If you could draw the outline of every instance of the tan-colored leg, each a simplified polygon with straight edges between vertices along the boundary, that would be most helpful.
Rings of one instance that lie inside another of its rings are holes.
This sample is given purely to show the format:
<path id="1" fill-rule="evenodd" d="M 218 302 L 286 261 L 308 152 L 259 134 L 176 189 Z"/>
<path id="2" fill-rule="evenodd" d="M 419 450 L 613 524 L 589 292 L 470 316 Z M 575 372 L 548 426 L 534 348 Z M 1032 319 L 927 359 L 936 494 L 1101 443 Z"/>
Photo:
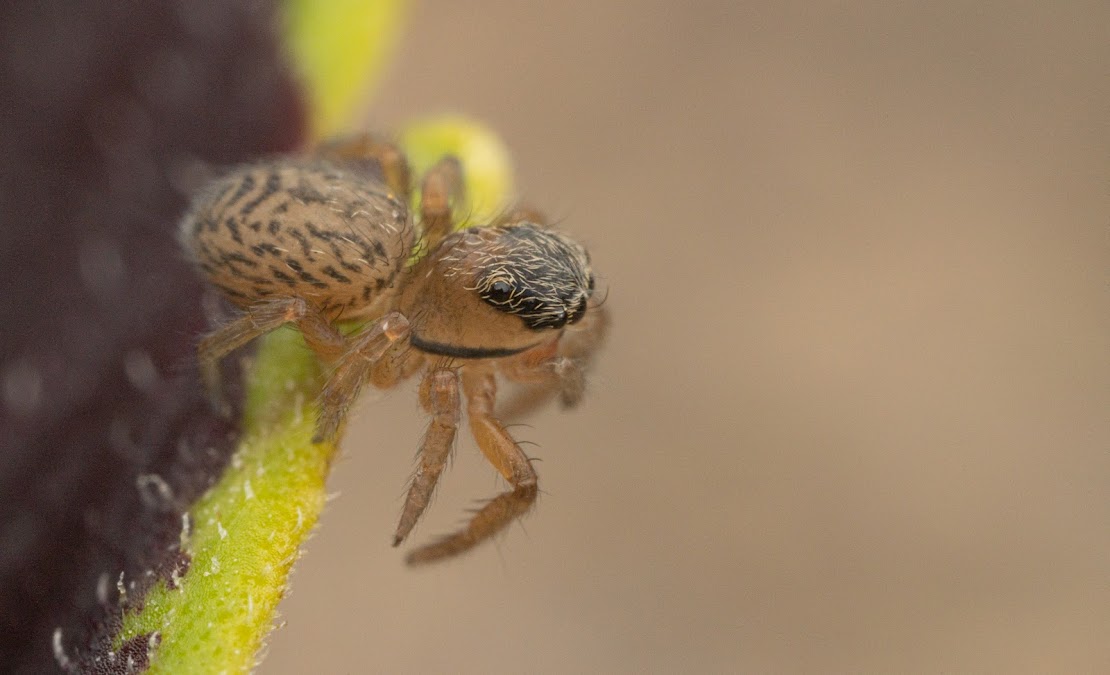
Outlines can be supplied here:
<path id="1" fill-rule="evenodd" d="M 411 193 L 411 172 L 405 155 L 396 145 L 366 133 L 341 136 L 327 141 L 318 147 L 316 155 L 367 170 L 366 162 L 372 163 L 380 170 L 387 185 L 407 204 Z"/>
<path id="2" fill-rule="evenodd" d="M 604 341 L 609 325 L 608 313 L 603 307 L 591 308 L 579 324 L 566 329 L 557 342 L 535 348 L 501 364 L 501 372 L 511 381 L 532 385 L 506 400 L 499 410 L 499 414 L 508 419 L 516 419 L 537 409 L 558 395 L 563 408 L 573 408 L 581 401 L 586 387 L 585 375 L 589 370 L 595 352 Z"/>
<path id="3" fill-rule="evenodd" d="M 494 536 L 512 522 L 525 515 L 534 503 L 537 493 L 537 488 L 534 484 L 503 493 L 484 505 L 472 518 L 465 529 L 442 538 L 409 553 L 405 558 L 407 565 L 418 566 L 451 558 L 462 554 Z"/>
<path id="4" fill-rule="evenodd" d="M 493 416 L 496 397 L 496 380 L 493 372 L 465 371 L 463 378 L 463 385 L 468 407 L 468 419 L 471 429 L 479 448 L 485 456 L 511 485 L 518 487 L 536 483 L 536 475 L 527 457 L 508 433 L 501 422 Z"/>
<path id="5" fill-rule="evenodd" d="M 407 339 L 409 332 L 409 321 L 398 312 L 392 312 L 366 327 L 353 340 L 350 347 L 336 362 L 336 366 L 323 388 L 319 401 L 320 411 L 313 442 L 335 439 L 351 405 L 357 398 L 358 394 L 378 359 L 396 342 Z"/>
<path id="6" fill-rule="evenodd" d="M 301 298 L 281 297 L 256 303 L 227 324 L 202 338 L 198 346 L 198 356 L 203 382 L 209 394 L 219 407 L 223 403 L 220 382 L 220 361 L 233 351 L 262 335 L 289 323 L 295 324 L 301 332 L 310 348 L 323 358 L 332 359 L 343 353 L 346 347 L 346 340 L 319 310 Z"/>
<path id="7" fill-rule="evenodd" d="M 492 413 L 496 394 L 496 380 L 491 371 L 463 371 L 463 388 L 467 399 L 468 417 L 472 432 L 483 454 L 512 485 L 513 489 L 495 498 L 479 510 L 464 529 L 416 550 L 409 554 L 405 560 L 410 564 L 423 564 L 458 555 L 491 538 L 529 510 L 537 496 L 537 476 L 528 458 Z"/>
<path id="8" fill-rule="evenodd" d="M 371 371 L 370 382 L 373 386 L 379 389 L 389 389 L 412 376 L 424 365 L 425 361 L 423 353 L 412 348 L 408 341 L 398 341 L 391 346 L 376 363 Z"/>
<path id="9" fill-rule="evenodd" d="M 399 545 L 411 531 L 429 503 L 436 485 L 453 447 L 458 425 L 460 413 L 459 379 L 456 371 L 451 369 L 433 369 L 425 376 L 420 388 L 421 406 L 433 417 L 424 438 L 420 452 L 420 463 L 412 479 L 400 520 L 393 541 L 394 546 Z"/>
<path id="10" fill-rule="evenodd" d="M 452 156 L 446 156 L 439 160 L 424 176 L 421 189 L 421 218 L 423 245 L 428 250 L 434 249 L 443 238 L 450 234 L 454 225 L 453 208 L 465 200 L 465 189 L 461 164 L 458 159 Z"/>

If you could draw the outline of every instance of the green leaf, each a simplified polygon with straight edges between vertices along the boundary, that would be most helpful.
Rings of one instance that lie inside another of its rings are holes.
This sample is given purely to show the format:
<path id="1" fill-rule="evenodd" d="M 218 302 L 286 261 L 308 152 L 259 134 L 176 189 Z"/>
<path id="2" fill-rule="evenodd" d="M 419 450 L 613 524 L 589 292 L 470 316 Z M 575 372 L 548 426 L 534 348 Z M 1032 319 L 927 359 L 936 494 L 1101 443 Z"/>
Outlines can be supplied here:
<path id="1" fill-rule="evenodd" d="M 140 611 L 125 617 L 120 641 L 155 631 L 161 639 L 151 664 L 151 673 L 248 672 L 255 664 L 256 655 L 272 626 L 276 606 L 284 594 L 288 574 L 325 503 L 325 481 L 336 446 L 310 443 L 316 420 L 314 400 L 320 385 L 320 368 L 298 332 L 284 328 L 263 339 L 249 377 L 243 437 L 238 450 L 219 482 L 190 509 L 183 535 L 191 565 L 172 590 L 162 583 L 149 592 Z"/>

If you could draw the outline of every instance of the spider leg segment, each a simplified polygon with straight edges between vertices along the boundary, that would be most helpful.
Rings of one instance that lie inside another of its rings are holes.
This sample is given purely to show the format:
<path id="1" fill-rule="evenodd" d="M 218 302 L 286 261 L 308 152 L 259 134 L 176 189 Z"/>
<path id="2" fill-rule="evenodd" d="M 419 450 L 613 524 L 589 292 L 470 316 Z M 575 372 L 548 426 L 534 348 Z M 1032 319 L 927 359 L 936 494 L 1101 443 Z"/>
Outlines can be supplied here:
<path id="1" fill-rule="evenodd" d="M 331 324 L 321 311 L 301 298 L 291 297 L 280 297 L 262 301 L 252 306 L 225 325 L 202 338 L 198 346 L 198 356 L 203 382 L 214 403 L 221 408 L 223 402 L 220 384 L 220 361 L 231 352 L 263 334 L 268 333 L 288 323 L 293 323 L 299 328 L 309 347 L 323 358 L 330 359 L 342 354 L 346 346 L 346 340 Z"/>
<path id="2" fill-rule="evenodd" d="M 513 487 L 535 486 L 537 477 L 528 458 L 508 433 L 501 422 L 493 416 L 496 393 L 496 380 L 493 372 L 479 372 L 466 371 L 463 377 L 463 385 L 468 407 L 468 418 L 472 432 L 479 447 L 487 459 Z"/>
<path id="3" fill-rule="evenodd" d="M 496 394 L 496 380 L 491 370 L 463 371 L 463 387 L 467 400 L 468 418 L 472 432 L 482 452 L 512 486 L 512 490 L 505 492 L 484 505 L 471 519 L 465 528 L 410 553 L 406 559 L 409 564 L 423 564 L 458 555 L 491 538 L 529 510 L 537 496 L 537 476 L 528 458 L 492 413 Z"/>
<path id="4" fill-rule="evenodd" d="M 407 341 L 395 341 L 386 351 L 373 367 L 369 381 L 375 387 L 382 390 L 389 389 L 401 382 L 416 374 L 425 363 L 422 353 L 414 350 Z"/>
<path id="5" fill-rule="evenodd" d="M 412 479 L 400 520 L 393 541 L 394 546 L 399 545 L 411 531 L 429 503 L 440 475 L 446 464 L 454 443 L 460 416 L 459 376 L 456 370 L 441 368 L 429 371 L 423 380 L 420 389 L 420 398 L 422 406 L 432 417 L 419 454 L 420 463 Z"/>
<path id="6" fill-rule="evenodd" d="M 399 312 L 391 312 L 364 329 L 354 340 L 349 348 L 336 362 L 336 367 L 326 382 L 319 399 L 320 412 L 313 443 L 335 438 L 348 410 L 353 403 L 376 363 L 394 343 L 407 339 L 409 332 L 409 321 Z"/>
<path id="7" fill-rule="evenodd" d="M 377 164 L 387 185 L 397 194 L 407 199 L 411 190 L 411 172 L 404 154 L 397 146 L 372 135 L 363 133 L 343 136 L 324 143 L 318 148 L 317 153 L 322 157 L 358 167 L 365 168 L 365 163 L 372 162 Z"/>
<path id="8" fill-rule="evenodd" d="M 415 566 L 436 562 L 460 555 L 494 536 L 515 520 L 526 514 L 535 501 L 537 489 L 534 484 L 529 487 L 525 486 L 503 493 L 487 503 L 473 516 L 465 529 L 437 540 L 411 552 L 406 557 L 406 563 Z"/>
<path id="9" fill-rule="evenodd" d="M 454 225 L 452 207 L 463 202 L 465 195 L 462 168 L 458 159 L 452 156 L 446 156 L 439 160 L 424 176 L 421 189 L 421 202 L 420 206 L 424 243 L 428 250 L 433 249 L 445 237 L 451 233 Z"/>

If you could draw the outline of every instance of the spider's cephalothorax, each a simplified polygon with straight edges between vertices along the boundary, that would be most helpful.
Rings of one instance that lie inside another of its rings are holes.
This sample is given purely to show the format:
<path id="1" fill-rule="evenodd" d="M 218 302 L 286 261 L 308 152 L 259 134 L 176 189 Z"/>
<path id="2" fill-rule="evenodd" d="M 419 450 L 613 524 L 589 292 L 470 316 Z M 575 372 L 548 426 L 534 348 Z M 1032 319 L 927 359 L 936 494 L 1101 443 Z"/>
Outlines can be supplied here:
<path id="1" fill-rule="evenodd" d="M 563 235 L 529 222 L 470 228 L 450 235 L 414 267 L 409 285 L 401 292 L 399 309 L 411 322 L 410 342 L 419 349 L 430 353 L 467 358 L 487 358 L 514 355 L 547 341 L 563 327 L 583 319 L 592 290 L 592 275 L 585 250 Z"/>
<path id="2" fill-rule="evenodd" d="M 487 225 L 453 232 L 452 207 L 462 201 L 462 169 L 457 159 L 445 157 L 422 177 L 419 212 L 415 220 L 410 213 L 410 170 L 402 153 L 392 144 L 364 135 L 326 143 L 311 158 L 280 158 L 234 169 L 198 194 L 180 229 L 181 242 L 207 280 L 243 313 L 200 341 L 199 355 L 206 384 L 218 398 L 220 359 L 255 338 L 290 322 L 299 328 L 309 346 L 333 367 L 321 394 L 316 440 L 335 438 L 363 384 L 388 389 L 423 370 L 419 400 L 432 419 L 393 542 L 397 545 L 408 535 L 427 505 L 452 448 L 465 398 L 470 427 L 480 449 L 513 488 L 483 506 L 466 528 L 409 554 L 410 563 L 428 562 L 460 553 L 491 537 L 529 509 L 538 490 L 531 462 L 494 414 L 498 377 L 541 386 L 515 401 L 518 411 L 528 409 L 556 393 L 568 407 L 581 400 L 585 370 L 606 329 L 605 313 L 591 304 L 595 280 L 584 247 L 545 226 L 538 213 L 522 208 Z M 347 337 L 334 325 L 338 319 L 362 319 L 366 325 Z"/>

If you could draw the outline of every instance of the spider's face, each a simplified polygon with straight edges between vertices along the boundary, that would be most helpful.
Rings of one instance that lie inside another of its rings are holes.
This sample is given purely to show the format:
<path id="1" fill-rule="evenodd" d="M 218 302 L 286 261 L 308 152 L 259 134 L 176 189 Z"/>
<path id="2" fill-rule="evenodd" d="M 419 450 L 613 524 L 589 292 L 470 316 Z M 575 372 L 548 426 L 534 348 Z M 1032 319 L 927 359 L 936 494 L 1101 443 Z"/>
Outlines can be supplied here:
<path id="1" fill-rule="evenodd" d="M 524 224 L 498 229 L 498 237 L 484 252 L 484 257 L 480 262 L 483 270 L 476 280 L 476 291 L 481 299 L 500 311 L 520 318 L 527 328 L 537 331 L 576 323 L 584 316 L 594 283 L 586 249 L 564 236 L 555 232 Z"/>
<path id="2" fill-rule="evenodd" d="M 413 281 L 403 294 L 400 309 L 413 322 L 412 345 L 429 352 L 462 357 L 483 358 L 511 355 L 537 345 L 557 334 L 564 326 L 576 323 L 585 315 L 594 283 L 586 249 L 564 235 L 529 223 L 505 226 L 473 228 L 451 235 L 414 270 Z"/>

